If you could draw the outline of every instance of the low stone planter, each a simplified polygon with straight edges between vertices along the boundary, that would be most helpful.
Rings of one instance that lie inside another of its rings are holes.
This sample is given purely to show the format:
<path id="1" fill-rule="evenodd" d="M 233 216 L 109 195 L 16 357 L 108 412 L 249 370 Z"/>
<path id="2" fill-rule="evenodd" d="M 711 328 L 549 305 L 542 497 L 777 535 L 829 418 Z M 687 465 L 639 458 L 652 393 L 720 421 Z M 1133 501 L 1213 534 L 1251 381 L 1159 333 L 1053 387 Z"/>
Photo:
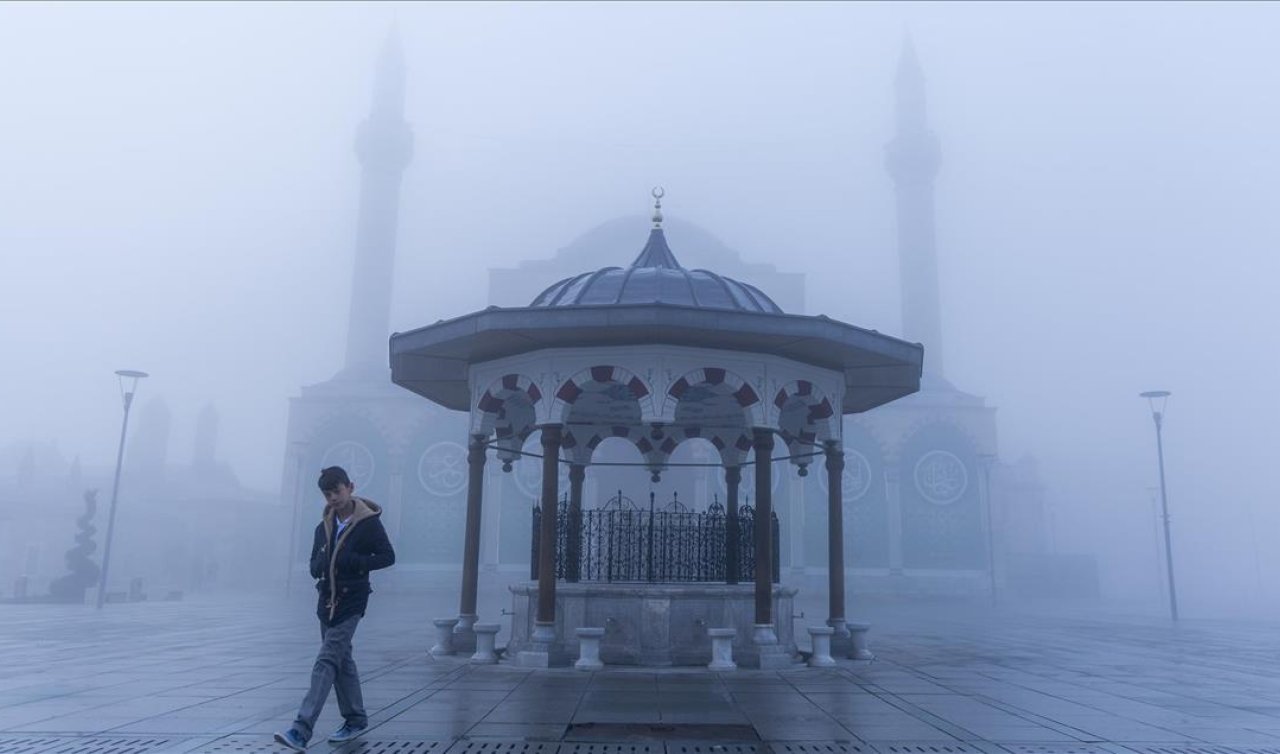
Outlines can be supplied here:
<path id="1" fill-rule="evenodd" d="M 709 628 L 708 633 L 712 646 L 712 660 L 707 666 L 709 670 L 718 671 L 728 671 L 737 669 L 737 665 L 733 659 L 733 641 L 737 632 L 735 628 Z"/>
<path id="2" fill-rule="evenodd" d="M 831 653 L 831 639 L 836 630 L 829 626 L 809 626 L 808 630 L 812 641 L 812 653 L 808 661 L 809 667 L 831 667 L 837 664 Z"/>
<path id="3" fill-rule="evenodd" d="M 851 635 L 852 648 L 850 655 L 850 659 L 861 660 L 872 660 L 876 657 L 869 649 L 867 645 L 867 634 L 870 628 L 870 624 L 864 623 L 847 623 Z"/>
<path id="4" fill-rule="evenodd" d="M 605 632 L 605 628 L 583 627 L 574 630 L 579 642 L 579 658 L 575 663 L 574 667 L 580 670 L 592 671 L 602 669 L 604 665 L 600 658 L 600 642 Z"/>
<path id="5" fill-rule="evenodd" d="M 454 629 L 459 622 L 457 618 L 445 618 L 441 619 L 434 619 L 433 623 L 437 631 L 436 643 L 430 648 L 429 653 L 435 657 L 451 656 L 455 653 L 453 638 Z"/>
<path id="6" fill-rule="evenodd" d="M 496 664 L 498 660 L 495 647 L 496 635 L 501 628 L 499 624 L 491 624 L 477 623 L 471 626 L 476 638 L 476 649 L 471 658 L 471 664 Z"/>

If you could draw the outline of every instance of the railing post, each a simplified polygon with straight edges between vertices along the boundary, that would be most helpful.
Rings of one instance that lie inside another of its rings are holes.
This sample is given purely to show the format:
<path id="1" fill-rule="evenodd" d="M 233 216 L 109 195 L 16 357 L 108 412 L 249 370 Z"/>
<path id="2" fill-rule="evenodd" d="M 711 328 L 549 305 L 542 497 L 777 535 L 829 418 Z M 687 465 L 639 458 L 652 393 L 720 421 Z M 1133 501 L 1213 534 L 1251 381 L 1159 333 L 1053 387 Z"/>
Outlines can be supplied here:
<path id="1" fill-rule="evenodd" d="M 649 495 L 648 532 L 646 573 L 647 581 L 651 583 L 655 581 L 654 562 L 654 507 L 655 493 L 651 491 Z"/>
<path id="2" fill-rule="evenodd" d="M 582 493 L 585 476 L 585 466 L 580 464 L 571 464 L 569 474 L 570 489 L 568 507 L 568 528 L 566 546 L 566 582 L 579 582 L 581 575 L 582 536 Z"/>
<path id="3" fill-rule="evenodd" d="M 739 533 L 740 527 L 738 505 L 738 495 L 741 478 L 741 466 L 730 466 L 725 468 L 725 477 L 727 491 L 725 533 L 725 573 L 726 583 L 735 584 L 739 582 L 740 574 L 740 564 Z"/>

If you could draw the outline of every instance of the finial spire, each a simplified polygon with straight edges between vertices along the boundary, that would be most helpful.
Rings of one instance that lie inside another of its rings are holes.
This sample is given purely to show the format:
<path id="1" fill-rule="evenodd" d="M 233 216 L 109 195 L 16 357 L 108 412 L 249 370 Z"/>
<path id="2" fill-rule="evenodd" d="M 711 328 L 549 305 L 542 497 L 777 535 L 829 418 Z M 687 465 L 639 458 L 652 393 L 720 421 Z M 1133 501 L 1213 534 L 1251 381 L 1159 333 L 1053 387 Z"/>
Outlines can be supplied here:
<path id="1" fill-rule="evenodd" d="M 652 189 L 651 194 L 655 200 L 652 218 L 653 227 L 650 231 L 649 239 L 640 254 L 632 263 L 632 268 L 655 268 L 682 269 L 667 244 L 662 226 L 663 218 L 661 210 L 661 200 L 665 195 L 665 190 L 659 186 Z"/>

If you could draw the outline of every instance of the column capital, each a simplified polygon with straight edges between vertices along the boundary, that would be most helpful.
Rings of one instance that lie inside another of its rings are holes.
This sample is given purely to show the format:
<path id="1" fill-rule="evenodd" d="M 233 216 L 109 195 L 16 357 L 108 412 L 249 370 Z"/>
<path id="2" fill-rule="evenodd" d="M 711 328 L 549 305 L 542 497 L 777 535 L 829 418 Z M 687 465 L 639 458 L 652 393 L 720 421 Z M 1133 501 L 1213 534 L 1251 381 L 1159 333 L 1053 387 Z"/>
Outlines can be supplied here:
<path id="1" fill-rule="evenodd" d="M 767 427 L 752 427 L 752 434 L 753 435 L 752 444 L 755 450 L 762 450 L 771 451 L 774 447 L 774 429 Z"/>
<path id="2" fill-rule="evenodd" d="M 486 459 L 487 449 L 486 436 L 478 434 L 470 435 L 468 446 L 468 462 L 472 464 L 483 464 Z"/>
<path id="3" fill-rule="evenodd" d="M 578 483 L 584 481 L 585 477 L 585 470 L 586 466 L 583 464 L 570 464 L 568 478 L 571 483 Z"/>
<path id="4" fill-rule="evenodd" d="M 563 425 L 559 424 L 545 424 L 539 426 L 541 444 L 544 448 L 549 447 L 554 447 L 559 448 L 562 441 L 562 433 Z"/>
<path id="5" fill-rule="evenodd" d="M 824 453 L 826 466 L 829 471 L 842 471 L 845 466 L 845 456 L 843 450 L 836 441 L 831 440 L 824 442 Z"/>
<path id="6" fill-rule="evenodd" d="M 724 470 L 726 482 L 733 483 L 740 483 L 741 479 L 741 466 L 737 465 L 733 465 L 731 466 L 725 466 Z"/>

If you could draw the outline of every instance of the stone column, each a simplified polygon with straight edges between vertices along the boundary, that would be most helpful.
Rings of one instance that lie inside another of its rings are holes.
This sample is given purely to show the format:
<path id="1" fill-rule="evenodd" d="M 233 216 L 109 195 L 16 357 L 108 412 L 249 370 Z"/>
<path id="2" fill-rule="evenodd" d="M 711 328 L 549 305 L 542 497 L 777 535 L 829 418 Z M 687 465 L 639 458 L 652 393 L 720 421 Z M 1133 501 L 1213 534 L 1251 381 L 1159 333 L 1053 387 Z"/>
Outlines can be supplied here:
<path id="1" fill-rule="evenodd" d="M 805 534 L 808 523 L 808 517 L 805 505 L 803 487 L 803 478 L 796 474 L 788 473 L 792 468 L 789 463 L 783 466 L 786 494 L 786 504 L 790 512 L 788 518 L 790 525 L 788 531 L 781 535 L 779 545 L 784 541 L 788 541 L 790 545 L 785 567 L 798 576 L 803 576 L 807 566 L 805 555 Z M 773 556 L 781 561 L 782 555 L 780 550 Z"/>
<path id="2" fill-rule="evenodd" d="M 500 467 L 486 466 L 484 477 L 484 486 L 490 497 L 496 504 L 484 506 L 482 510 L 481 529 L 485 534 L 481 539 L 480 558 L 481 571 L 492 572 L 498 569 L 502 503 L 503 497 L 500 490 Z"/>
<path id="3" fill-rule="evenodd" d="M 468 473 L 467 506 L 465 528 L 461 594 L 458 624 L 455 628 L 455 647 L 462 649 L 473 649 L 475 640 L 473 630 L 477 615 L 478 565 L 480 546 L 483 483 L 486 454 L 485 435 L 470 436 L 468 447 Z"/>
<path id="4" fill-rule="evenodd" d="M 538 572 L 538 599 L 535 623 L 543 631 L 534 633 L 546 636 L 549 630 L 553 630 L 555 619 L 555 597 L 556 575 L 555 570 L 557 506 L 558 500 L 558 465 L 562 440 L 562 427 L 558 423 L 541 426 L 541 443 L 543 452 L 542 475 L 542 491 Z"/>
<path id="5" fill-rule="evenodd" d="M 580 566 L 582 535 L 582 502 L 583 484 L 585 477 L 585 466 L 581 464 L 571 464 L 569 473 L 570 489 L 568 519 L 568 534 L 566 546 L 566 581 L 571 582 L 578 582 L 580 578 Z"/>
<path id="6" fill-rule="evenodd" d="M 741 479 L 741 466 L 725 466 L 726 501 L 725 555 L 726 559 L 726 583 L 731 584 L 739 583 L 741 558 L 739 548 L 740 526 L 738 507 L 739 486 Z"/>
<path id="7" fill-rule="evenodd" d="M 772 501 L 771 454 L 774 447 L 774 439 L 771 429 L 758 427 L 753 429 L 753 439 L 756 500 L 754 517 L 755 573 L 755 625 L 773 624 L 772 607 L 772 580 L 773 560 L 771 528 L 772 520 Z"/>
<path id="8" fill-rule="evenodd" d="M 825 464 L 828 477 L 828 560 L 829 582 L 829 616 L 826 625 L 834 630 L 833 639 L 838 646 L 848 639 L 848 631 L 846 627 L 843 504 L 842 482 L 845 463 L 843 450 L 833 439 L 824 443 Z"/>

